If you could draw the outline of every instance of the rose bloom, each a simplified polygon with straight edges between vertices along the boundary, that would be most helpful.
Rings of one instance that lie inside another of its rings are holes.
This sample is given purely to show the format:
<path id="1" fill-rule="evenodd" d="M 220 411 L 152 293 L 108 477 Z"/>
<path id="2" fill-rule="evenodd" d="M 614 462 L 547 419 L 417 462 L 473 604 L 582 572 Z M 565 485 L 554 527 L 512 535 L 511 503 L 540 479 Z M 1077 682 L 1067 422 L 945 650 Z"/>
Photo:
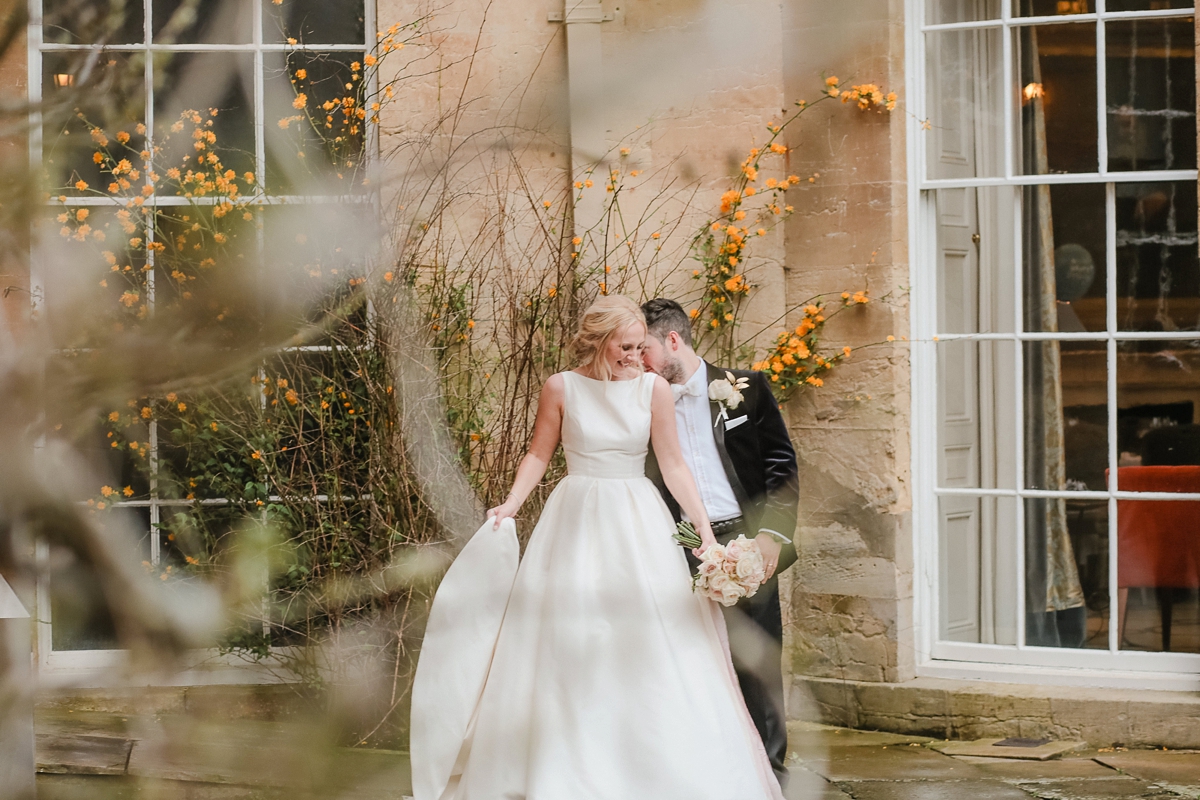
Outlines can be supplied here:
<path id="1" fill-rule="evenodd" d="M 720 402 L 726 402 L 731 398 L 734 392 L 733 388 L 728 381 L 722 379 L 714 381 L 709 385 L 708 394 L 710 399 Z"/>
<path id="2" fill-rule="evenodd" d="M 731 583 L 730 577 L 722 572 L 720 572 L 708 578 L 707 587 L 712 593 L 720 594 L 725 587 Z"/>
<path id="3" fill-rule="evenodd" d="M 731 582 L 722 589 L 719 601 L 721 604 L 727 607 L 734 605 L 741 597 L 745 596 L 746 592 L 744 588 L 738 584 Z"/>
<path id="4" fill-rule="evenodd" d="M 738 562 L 736 571 L 739 578 L 749 578 L 764 571 L 764 564 L 761 554 L 755 550 L 751 550 L 746 552 Z"/>

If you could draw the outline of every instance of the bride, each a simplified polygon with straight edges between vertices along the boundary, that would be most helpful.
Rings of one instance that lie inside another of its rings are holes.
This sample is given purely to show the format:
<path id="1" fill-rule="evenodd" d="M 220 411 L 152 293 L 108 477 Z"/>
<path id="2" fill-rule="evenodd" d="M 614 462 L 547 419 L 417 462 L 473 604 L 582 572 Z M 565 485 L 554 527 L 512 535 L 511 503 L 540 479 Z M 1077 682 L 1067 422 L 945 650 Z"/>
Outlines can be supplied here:
<path id="1" fill-rule="evenodd" d="M 647 332 L 640 308 L 626 297 L 601 297 L 584 314 L 572 348 L 580 367 L 550 377 L 542 390 L 530 450 L 521 463 L 511 493 L 467 545 L 443 580 L 432 608 L 413 690 L 411 745 L 415 800 L 779 800 L 783 797 L 737 686 L 718 606 L 692 592 L 685 554 L 673 540 L 673 519 L 643 467 L 651 441 L 666 484 L 694 523 L 703 543 L 697 554 L 715 542 L 707 515 L 678 446 L 672 390 L 664 379 L 642 370 L 642 343 Z M 518 568 L 512 518 L 542 478 L 561 440 L 569 471 L 548 499 Z"/>

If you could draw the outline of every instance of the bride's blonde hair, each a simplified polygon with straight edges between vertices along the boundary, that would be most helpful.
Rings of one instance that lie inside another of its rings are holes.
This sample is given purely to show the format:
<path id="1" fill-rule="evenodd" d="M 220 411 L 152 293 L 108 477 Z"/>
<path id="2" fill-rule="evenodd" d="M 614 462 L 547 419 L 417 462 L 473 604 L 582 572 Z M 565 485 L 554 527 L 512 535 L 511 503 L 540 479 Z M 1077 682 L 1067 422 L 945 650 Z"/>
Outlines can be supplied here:
<path id="1" fill-rule="evenodd" d="M 641 309 L 633 300 L 621 295 L 600 296 L 582 315 L 578 331 L 570 345 L 571 352 L 580 367 L 594 364 L 593 369 L 599 379 L 606 380 L 611 379 L 611 370 L 606 360 L 596 358 L 604 350 L 613 336 L 635 322 L 645 325 L 645 318 Z"/>

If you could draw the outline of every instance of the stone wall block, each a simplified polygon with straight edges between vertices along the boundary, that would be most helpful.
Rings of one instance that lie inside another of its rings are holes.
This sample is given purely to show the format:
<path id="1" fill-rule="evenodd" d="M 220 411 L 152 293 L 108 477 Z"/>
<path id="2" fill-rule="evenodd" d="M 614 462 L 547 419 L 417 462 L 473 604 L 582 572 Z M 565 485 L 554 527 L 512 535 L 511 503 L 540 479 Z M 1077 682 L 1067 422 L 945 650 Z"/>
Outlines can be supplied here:
<path id="1" fill-rule="evenodd" d="M 797 674 L 828 676 L 851 680 L 883 681 L 896 674 L 896 650 L 894 638 L 895 621 L 885 616 L 895 607 L 892 601 L 873 602 L 865 598 L 841 595 L 820 595 L 794 589 L 790 596 L 792 628 L 785 660 Z"/>

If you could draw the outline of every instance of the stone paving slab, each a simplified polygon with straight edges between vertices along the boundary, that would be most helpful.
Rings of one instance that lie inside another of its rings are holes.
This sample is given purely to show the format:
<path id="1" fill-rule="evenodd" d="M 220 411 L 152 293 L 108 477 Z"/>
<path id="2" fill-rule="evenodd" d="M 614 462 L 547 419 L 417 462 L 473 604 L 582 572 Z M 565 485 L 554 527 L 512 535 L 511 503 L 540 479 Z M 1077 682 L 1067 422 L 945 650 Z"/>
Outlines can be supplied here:
<path id="1" fill-rule="evenodd" d="M 855 783 L 846 787 L 855 800 L 1030 800 L 1030 796 L 1018 788 L 999 780 L 979 780 L 967 782 L 910 781 L 871 781 Z"/>
<path id="2" fill-rule="evenodd" d="M 1169 786 L 1177 791 L 1185 792 L 1191 796 L 1200 796 L 1200 752 L 1128 751 L 1126 752 L 1096 754 L 1096 761 L 1135 777 L 1154 783 Z"/>
<path id="3" fill-rule="evenodd" d="M 322 748 L 316 733 L 299 724 L 251 722 L 208 723 L 185 717 L 139 719 L 135 729 L 137 738 L 130 753 L 128 775 L 164 780 L 224 783 L 252 786 L 304 786 L 312 783 L 315 769 L 319 769 L 319 759 L 315 757 Z"/>
<path id="4" fill-rule="evenodd" d="M 66 710 L 51 707 L 47 709 L 38 708 L 34 714 L 35 727 L 38 732 L 73 732 L 110 735 L 128 737 L 130 725 L 129 717 L 100 712 Z"/>
<path id="5" fill-rule="evenodd" d="M 974 765 L 961 762 L 922 747 L 898 746 L 835 746 L 828 749 L 823 758 L 800 756 L 805 767 L 836 783 L 860 781 L 936 780 L 947 781 L 987 778 L 986 774 Z"/>
<path id="6" fill-rule="evenodd" d="M 39 775 L 37 779 L 37 800 L 298 800 L 296 793 L 285 790 L 204 783 L 150 780 L 122 777 L 67 775 Z"/>
<path id="7" fill-rule="evenodd" d="M 1019 783 L 1080 778 L 1107 778 L 1116 776 L 1116 771 L 1090 758 L 1066 758 L 1034 762 L 1004 759 L 963 756 L 956 756 L 955 759 L 975 765 L 991 776 Z"/>
<path id="8" fill-rule="evenodd" d="M 974 756 L 1039 761 L 1049 760 L 1065 753 L 1086 748 L 1086 743 L 1081 741 L 1053 741 L 1033 747 L 1002 746 L 998 743 L 1009 740 L 1000 738 L 966 741 L 952 741 L 930 744 L 930 748 L 951 756 Z"/>
<path id="9" fill-rule="evenodd" d="M 854 799 L 835 785 L 828 782 L 821 776 L 798 764 L 789 765 L 790 778 L 787 788 L 783 791 L 785 800 L 852 800 Z"/>
<path id="10" fill-rule="evenodd" d="M 1040 800 L 1143 800 L 1180 800 L 1180 795 L 1129 777 L 1113 777 L 1101 779 L 1087 779 L 1056 781 L 1021 785 L 1026 792 Z"/>
<path id="11" fill-rule="evenodd" d="M 927 737 L 879 732 L 855 730 L 807 722 L 793 722 L 788 725 L 789 750 L 801 753 L 806 750 L 823 749 L 833 746 L 874 746 L 911 744 L 923 744 L 936 741 Z"/>
<path id="12" fill-rule="evenodd" d="M 120 775 L 125 773 L 131 750 L 131 742 L 123 738 L 90 734 L 68 735 L 57 733 L 37 733 L 35 743 L 38 772 L 58 774 Z"/>

